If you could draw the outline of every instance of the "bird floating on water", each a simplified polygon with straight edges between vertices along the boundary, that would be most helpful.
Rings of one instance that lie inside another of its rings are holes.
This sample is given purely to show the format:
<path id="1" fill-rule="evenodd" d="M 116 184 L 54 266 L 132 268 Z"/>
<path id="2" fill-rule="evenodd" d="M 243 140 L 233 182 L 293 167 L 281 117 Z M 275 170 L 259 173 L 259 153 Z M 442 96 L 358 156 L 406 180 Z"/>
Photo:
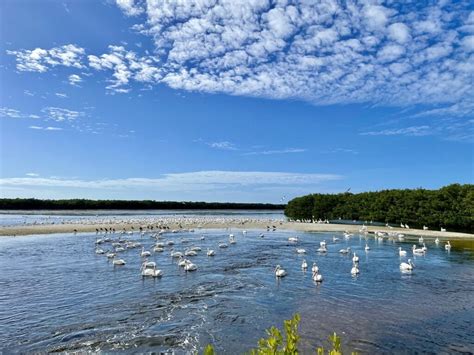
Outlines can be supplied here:
<path id="1" fill-rule="evenodd" d="M 275 273 L 276 277 L 281 277 L 279 278 L 286 276 L 287 274 L 285 270 L 281 268 L 280 264 L 279 266 L 278 264 L 275 269 Z"/>

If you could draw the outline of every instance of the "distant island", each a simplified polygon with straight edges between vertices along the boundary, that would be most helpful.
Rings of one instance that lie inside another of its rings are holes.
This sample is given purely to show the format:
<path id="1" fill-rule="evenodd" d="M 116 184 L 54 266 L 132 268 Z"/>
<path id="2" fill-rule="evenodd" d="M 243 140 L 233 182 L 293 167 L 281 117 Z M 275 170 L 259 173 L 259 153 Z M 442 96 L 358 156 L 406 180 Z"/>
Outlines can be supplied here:
<path id="1" fill-rule="evenodd" d="M 11 199 L 4 198 L 0 200 L 0 210 L 110 210 L 149 210 L 153 209 L 166 210 L 195 210 L 199 209 L 216 210 L 226 209 L 231 210 L 283 210 L 286 206 L 281 204 L 257 203 L 232 203 L 210 202 L 189 202 L 167 201 L 141 200 L 100 200 L 78 199 L 63 199 L 59 200 L 37 199 L 25 199 L 21 198 Z"/>
<path id="2" fill-rule="evenodd" d="M 384 190 L 375 192 L 328 194 L 312 194 L 299 197 L 289 201 L 285 209 L 285 214 L 289 219 L 312 222 L 321 219 L 335 220 L 337 219 L 381 222 L 398 225 L 402 223 L 408 225 L 412 228 L 421 228 L 426 225 L 431 229 L 445 228 L 449 230 L 474 233 L 474 184 L 452 184 L 436 190 L 419 189 L 400 189 Z"/>

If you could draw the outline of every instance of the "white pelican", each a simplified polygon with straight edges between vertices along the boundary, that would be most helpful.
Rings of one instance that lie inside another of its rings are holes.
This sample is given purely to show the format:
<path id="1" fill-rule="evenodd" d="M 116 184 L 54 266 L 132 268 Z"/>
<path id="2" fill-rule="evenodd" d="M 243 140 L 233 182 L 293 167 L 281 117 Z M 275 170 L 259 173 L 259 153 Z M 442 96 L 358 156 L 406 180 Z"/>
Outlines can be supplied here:
<path id="1" fill-rule="evenodd" d="M 319 271 L 319 269 L 316 263 L 314 262 L 313 261 L 312 269 L 311 269 L 313 273 L 318 273 Z"/>
<path id="2" fill-rule="evenodd" d="M 446 228 L 442 228 L 442 226 L 440 230 L 442 232 L 446 232 L 447 231 Z"/>
<path id="3" fill-rule="evenodd" d="M 365 251 L 369 251 L 370 249 L 370 248 L 366 242 L 365 249 L 364 247 Z"/>
<path id="4" fill-rule="evenodd" d="M 220 243 L 218 246 L 220 247 L 218 248 L 227 248 L 228 246 L 228 245 L 224 243 Z"/>
<path id="5" fill-rule="evenodd" d="M 259 236 L 260 238 L 264 238 L 264 234 L 262 232 Z"/>
<path id="6" fill-rule="evenodd" d="M 359 258 L 356 254 L 354 251 L 352 260 L 354 263 L 358 263 L 359 262 Z"/>
<path id="7" fill-rule="evenodd" d="M 190 249 L 191 250 L 196 251 L 197 252 L 202 250 L 202 248 L 198 246 L 195 246 Z"/>
<path id="8" fill-rule="evenodd" d="M 156 263 L 154 262 L 149 262 L 148 259 L 145 259 L 143 263 L 142 262 L 142 267 L 140 268 L 144 268 L 143 269 L 156 267 Z"/>
<path id="9" fill-rule="evenodd" d="M 101 254 L 105 254 L 105 251 L 104 250 L 100 248 L 96 248 L 95 253 L 101 255 Z"/>
<path id="10" fill-rule="evenodd" d="M 180 252 L 177 252 L 171 251 L 171 254 L 170 254 L 172 258 L 179 258 L 183 256 L 184 255 Z"/>
<path id="11" fill-rule="evenodd" d="M 205 240 L 205 237 L 203 236 L 199 239 L 201 240 Z"/>
<path id="12" fill-rule="evenodd" d="M 246 232 L 248 231 L 244 230 L 242 232 L 244 235 L 248 233 Z"/>
<path id="13" fill-rule="evenodd" d="M 124 265 L 127 263 L 122 259 L 117 259 L 114 257 L 112 261 L 113 265 Z"/>
<path id="14" fill-rule="evenodd" d="M 141 275 L 144 277 L 152 277 L 154 274 L 154 272 L 152 268 L 143 268 L 141 271 Z"/>
<path id="15" fill-rule="evenodd" d="M 435 240 L 435 244 L 438 245 L 439 243 L 439 238 L 436 238 Z"/>
<path id="16" fill-rule="evenodd" d="M 402 262 L 400 265 L 400 270 L 403 271 L 410 271 L 414 269 L 414 263 L 413 265 L 411 259 L 408 259 L 408 263 Z"/>
<path id="17" fill-rule="evenodd" d="M 184 265 L 184 270 L 187 271 L 195 271 L 197 270 L 197 266 L 196 265 L 189 261 L 188 260 L 185 266 Z"/>
<path id="18" fill-rule="evenodd" d="M 353 266 L 351 270 L 351 274 L 354 275 L 356 275 L 360 273 L 360 272 L 356 264 L 353 264 Z"/>
<path id="19" fill-rule="evenodd" d="M 115 252 L 121 252 L 125 251 L 125 248 L 121 246 L 115 248 Z"/>
<path id="20" fill-rule="evenodd" d="M 416 245 L 413 245 L 412 249 L 413 255 L 424 255 L 425 253 L 423 249 L 419 248 L 417 250 Z"/>
<path id="21" fill-rule="evenodd" d="M 399 241 L 403 241 L 405 236 L 402 234 L 398 234 L 398 239 Z"/>
<path id="22" fill-rule="evenodd" d="M 424 240 L 422 236 L 420 236 L 419 240 L 418 240 L 420 245 L 422 245 L 424 242 Z"/>
<path id="23" fill-rule="evenodd" d="M 197 252 L 193 250 L 186 250 L 185 253 L 186 256 L 196 256 L 197 254 Z"/>
<path id="24" fill-rule="evenodd" d="M 111 259 L 115 257 L 116 255 L 116 254 L 112 252 L 109 252 L 106 254 L 107 258 Z"/>
<path id="25" fill-rule="evenodd" d="M 425 243 L 423 243 L 423 247 L 421 249 L 425 252 L 428 250 Z"/>
<path id="26" fill-rule="evenodd" d="M 236 242 L 235 238 L 234 237 L 232 233 L 229 237 L 229 243 L 231 244 L 235 244 Z"/>
<path id="27" fill-rule="evenodd" d="M 312 275 L 312 277 L 313 281 L 318 282 L 318 283 L 323 281 L 323 279 L 322 275 L 317 272 L 313 272 Z"/>
<path id="28" fill-rule="evenodd" d="M 451 246 L 450 241 L 447 241 L 446 245 L 445 243 L 445 250 L 449 250 L 447 251 L 451 250 Z"/>
<path id="29" fill-rule="evenodd" d="M 306 250 L 302 248 L 297 248 L 296 251 L 297 254 L 305 254 L 306 252 Z"/>
<path id="30" fill-rule="evenodd" d="M 327 248 L 324 246 L 325 247 L 321 247 L 316 250 L 320 253 L 325 253 L 327 252 Z"/>
<path id="31" fill-rule="evenodd" d="M 341 249 L 339 252 L 339 253 L 344 254 L 348 254 L 350 252 L 351 248 L 349 247 L 345 248 L 347 249 Z"/>
<path id="32" fill-rule="evenodd" d="M 333 236 L 333 242 L 335 242 L 339 241 L 339 238 L 335 236 Z"/>
<path id="33" fill-rule="evenodd" d="M 282 269 L 280 265 L 277 265 L 275 269 L 275 273 L 276 277 L 283 277 L 287 275 L 286 271 L 283 269 Z"/>
<path id="34" fill-rule="evenodd" d="M 301 266 L 303 270 L 306 270 L 308 266 L 306 260 L 304 259 Z"/>
<path id="35" fill-rule="evenodd" d="M 428 230 L 428 227 L 424 225 L 423 226 L 423 230 Z"/>
<path id="36" fill-rule="evenodd" d="M 155 246 L 153 249 L 154 252 L 163 252 L 164 250 L 164 248 L 159 246 Z"/>
<path id="37" fill-rule="evenodd" d="M 400 223 L 400 228 L 405 228 L 404 224 L 402 223 Z"/>
<path id="38" fill-rule="evenodd" d="M 168 244 L 166 245 L 171 246 L 175 244 L 174 241 L 171 240 L 166 243 Z"/>
<path id="39" fill-rule="evenodd" d="M 320 242 L 320 247 L 324 247 L 324 249 L 327 245 L 325 240 L 324 240 Z"/>
<path id="40" fill-rule="evenodd" d="M 407 252 L 400 247 L 398 248 L 399 250 L 399 256 L 406 256 L 407 254 Z"/>
<path id="41" fill-rule="evenodd" d="M 156 267 L 157 266 L 153 267 L 153 273 L 154 271 L 153 277 L 162 277 L 163 275 L 163 274 L 162 270 L 157 270 Z"/>
<path id="42" fill-rule="evenodd" d="M 298 241 L 298 237 L 290 237 L 289 236 L 288 241 L 291 242 L 297 243 Z"/>
<path id="43" fill-rule="evenodd" d="M 141 275 L 144 277 L 161 277 L 163 274 L 162 270 L 157 270 L 155 265 L 151 268 L 146 268 L 142 270 Z"/>
<path id="44" fill-rule="evenodd" d="M 405 225 L 405 228 L 408 229 L 409 229 L 409 227 L 406 223 Z"/>
<path id="45" fill-rule="evenodd" d="M 145 251 L 145 249 L 146 248 L 142 247 L 142 251 L 140 255 L 142 257 L 146 257 L 151 256 L 151 253 L 149 251 Z"/>
<path id="46" fill-rule="evenodd" d="M 184 267 L 187 264 L 188 260 L 186 259 L 182 256 L 181 256 L 178 261 L 178 266 Z"/>
<path id="47" fill-rule="evenodd" d="M 215 254 L 214 250 L 210 250 L 208 247 L 207 252 L 207 256 L 214 256 Z"/>

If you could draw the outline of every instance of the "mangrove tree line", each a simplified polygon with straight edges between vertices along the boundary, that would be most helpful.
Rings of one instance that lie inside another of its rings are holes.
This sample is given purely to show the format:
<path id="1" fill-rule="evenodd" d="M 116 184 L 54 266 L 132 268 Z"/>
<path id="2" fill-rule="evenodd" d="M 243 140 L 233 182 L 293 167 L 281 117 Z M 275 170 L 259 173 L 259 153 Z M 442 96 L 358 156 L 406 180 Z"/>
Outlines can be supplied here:
<path id="1" fill-rule="evenodd" d="M 368 192 L 354 194 L 350 193 L 332 194 L 312 194 L 296 198 L 288 202 L 284 214 L 291 219 L 313 221 L 319 219 L 325 219 L 332 220 L 339 219 L 382 222 L 392 224 L 407 223 L 410 227 L 421 228 L 424 224 L 432 229 L 438 229 L 442 227 L 452 230 L 474 232 L 474 184 L 452 184 L 436 190 L 418 189 L 397 189 Z"/>

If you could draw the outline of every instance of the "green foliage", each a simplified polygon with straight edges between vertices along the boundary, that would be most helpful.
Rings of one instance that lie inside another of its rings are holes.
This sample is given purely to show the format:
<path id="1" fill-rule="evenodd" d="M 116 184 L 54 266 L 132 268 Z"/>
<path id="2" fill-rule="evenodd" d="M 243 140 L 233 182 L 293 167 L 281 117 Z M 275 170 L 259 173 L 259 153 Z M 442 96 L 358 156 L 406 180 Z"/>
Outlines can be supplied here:
<path id="1" fill-rule="evenodd" d="M 208 344 L 204 350 L 203 355 L 213 355 L 215 354 L 213 346 L 209 344 L 209 346 Z"/>
<path id="2" fill-rule="evenodd" d="M 297 345 L 300 338 L 298 334 L 298 327 L 300 320 L 300 314 L 295 314 L 292 319 L 284 321 L 285 338 L 283 338 L 281 331 L 277 328 L 273 326 L 269 329 L 265 331 L 269 337 L 260 339 L 258 342 L 258 347 L 250 351 L 250 355 L 294 355 L 298 354 L 298 350 Z M 341 345 L 341 339 L 335 332 L 329 339 L 332 349 L 325 350 L 323 347 L 319 347 L 315 350 L 317 355 L 343 355 Z M 209 344 L 204 350 L 203 355 L 214 355 L 214 348 Z"/>
<path id="3" fill-rule="evenodd" d="M 335 333 L 332 334 L 334 335 L 330 336 L 329 335 L 329 340 L 332 346 L 332 349 L 328 349 L 327 352 L 328 355 L 342 355 L 341 344 L 341 338 Z M 316 350 L 317 355 L 322 355 L 326 354 L 324 347 L 318 347 Z"/>
<path id="4" fill-rule="evenodd" d="M 416 189 L 394 190 L 384 190 L 376 192 L 367 192 L 356 194 L 347 193 L 341 194 L 315 194 L 298 197 L 288 202 L 285 211 L 285 215 L 293 220 L 310 221 L 320 218 L 334 220 L 339 219 L 373 221 L 396 224 L 403 223 L 415 228 L 421 228 L 424 224 L 433 229 L 438 229 L 442 227 L 452 230 L 474 233 L 474 184 L 452 184 L 437 190 Z"/>
<path id="5" fill-rule="evenodd" d="M 300 314 L 295 314 L 292 319 L 284 321 L 285 339 L 283 337 L 279 329 L 275 327 L 272 327 L 266 331 L 268 336 L 267 338 L 263 338 L 259 340 L 257 349 L 252 349 L 250 354 L 255 355 L 287 355 L 298 354 L 297 345 L 300 338 L 298 334 L 298 326 L 300 319 Z"/>
<path id="6" fill-rule="evenodd" d="M 228 203 L 206 202 L 185 202 L 167 201 L 139 200 L 93 200 L 79 199 L 57 200 L 23 199 L 18 198 L 16 199 L 0 199 L 0 210 L 64 210 L 105 209 L 126 210 L 169 209 L 176 209 L 180 210 L 193 209 L 208 209 L 212 210 L 221 209 L 245 209 L 268 210 L 284 209 L 284 205 L 253 203 Z"/>

